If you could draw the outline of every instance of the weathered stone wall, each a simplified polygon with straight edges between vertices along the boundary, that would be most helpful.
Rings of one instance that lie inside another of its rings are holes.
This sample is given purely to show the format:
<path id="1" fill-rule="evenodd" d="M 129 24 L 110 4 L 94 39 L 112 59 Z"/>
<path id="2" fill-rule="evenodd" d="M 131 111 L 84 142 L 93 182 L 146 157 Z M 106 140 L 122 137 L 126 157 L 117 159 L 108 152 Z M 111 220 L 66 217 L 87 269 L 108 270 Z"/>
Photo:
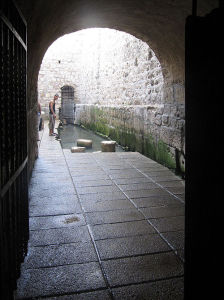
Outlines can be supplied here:
<path id="1" fill-rule="evenodd" d="M 161 106 L 160 109 L 150 106 L 137 105 L 133 106 L 113 106 L 91 105 L 81 105 L 79 104 L 76 111 L 77 121 L 86 127 L 92 130 L 106 135 L 115 140 L 120 144 L 124 146 L 129 150 L 134 151 L 138 151 L 163 164 L 171 168 L 184 172 L 185 164 L 184 153 L 185 145 L 184 122 L 178 114 L 183 114 L 183 106 L 181 105 L 177 107 L 167 106 Z M 170 119 L 173 119 L 172 124 L 173 127 L 169 127 L 169 123 L 171 125 Z M 166 115 L 167 110 L 171 113 L 169 117 Z"/>
<path id="2" fill-rule="evenodd" d="M 153 0 L 149 1 L 139 0 L 102 0 L 97 1 L 87 0 L 83 1 L 45 0 L 15 0 L 21 10 L 27 22 L 28 34 L 28 60 L 27 79 L 28 87 L 27 91 L 28 113 L 30 122 L 28 132 L 29 162 L 30 170 L 34 162 L 34 154 L 37 148 L 37 144 L 33 137 L 35 134 L 33 129 L 36 123 L 35 113 L 37 98 L 37 83 L 41 62 L 48 48 L 55 40 L 64 35 L 75 32 L 87 28 L 112 28 L 129 33 L 149 44 L 155 53 L 161 64 L 164 78 L 164 99 L 172 104 L 173 99 L 184 99 L 178 96 L 183 94 L 184 77 L 185 29 L 186 18 L 192 13 L 192 1 L 181 0 L 175 1 L 166 0 L 164 1 Z M 218 6 L 218 0 L 206 0 L 199 3 L 197 9 L 197 14 L 202 17 Z"/>
<path id="3" fill-rule="evenodd" d="M 160 64 L 157 59 L 153 51 L 149 48 L 147 44 L 128 34 L 114 30 L 108 29 L 88 29 L 58 39 L 48 50 L 42 62 L 39 76 L 38 85 L 39 99 L 43 107 L 47 107 L 48 103 L 55 93 L 60 91 L 60 88 L 66 85 L 72 85 L 75 89 L 75 102 L 84 104 L 119 105 L 143 105 L 161 103 L 163 99 L 163 76 Z"/>
<path id="4" fill-rule="evenodd" d="M 162 70 L 161 66 L 152 49 L 145 43 L 126 33 L 108 29 L 90 29 L 78 32 L 69 36 L 62 37 L 51 46 L 44 57 L 40 70 L 38 83 L 39 97 L 43 109 L 47 114 L 49 100 L 65 85 L 69 85 L 75 88 L 76 118 L 76 124 L 85 124 L 85 126 L 114 138 L 123 145 L 146 154 L 155 159 L 175 169 L 176 163 L 176 154 L 183 162 L 184 146 L 184 87 L 179 83 L 174 83 L 169 79 L 165 69 Z M 163 143 L 164 154 L 159 154 L 158 143 Z M 164 76 L 166 76 L 166 84 L 164 84 Z M 160 155 L 167 156 L 161 159 Z"/>

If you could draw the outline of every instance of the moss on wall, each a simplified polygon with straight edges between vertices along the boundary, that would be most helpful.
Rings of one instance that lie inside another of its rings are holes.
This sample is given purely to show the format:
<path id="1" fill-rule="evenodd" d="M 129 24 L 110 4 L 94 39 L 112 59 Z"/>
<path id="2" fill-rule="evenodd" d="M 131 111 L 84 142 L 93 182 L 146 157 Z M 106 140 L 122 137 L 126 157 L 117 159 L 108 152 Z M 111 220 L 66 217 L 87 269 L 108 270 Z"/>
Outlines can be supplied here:
<path id="1" fill-rule="evenodd" d="M 168 146 L 161 140 L 157 140 L 150 134 L 139 133 L 134 129 L 129 129 L 124 126 L 113 126 L 109 124 L 109 120 L 106 117 L 107 115 L 103 109 L 96 107 L 91 107 L 89 112 L 90 116 L 90 120 L 81 122 L 85 127 L 95 132 L 108 137 L 112 140 L 115 140 L 116 142 L 130 151 L 137 151 L 169 168 L 174 169 L 176 168 L 176 162 L 175 157 L 171 153 Z"/>

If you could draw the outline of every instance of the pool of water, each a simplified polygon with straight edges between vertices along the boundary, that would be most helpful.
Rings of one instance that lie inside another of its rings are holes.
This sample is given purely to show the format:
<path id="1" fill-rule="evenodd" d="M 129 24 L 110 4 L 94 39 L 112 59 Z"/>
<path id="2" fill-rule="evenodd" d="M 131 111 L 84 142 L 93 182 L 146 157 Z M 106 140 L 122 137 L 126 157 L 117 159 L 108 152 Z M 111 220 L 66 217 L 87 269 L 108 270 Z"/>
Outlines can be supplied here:
<path id="1" fill-rule="evenodd" d="M 96 134 L 89 130 L 88 130 L 76 125 L 68 124 L 70 125 L 63 125 L 63 127 L 58 127 L 58 131 L 59 137 L 61 141 L 61 145 L 63 149 L 70 149 L 75 146 L 77 146 L 77 139 L 88 139 L 92 140 L 92 148 L 88 149 L 87 147 L 85 151 L 86 152 L 92 152 L 101 151 L 101 141 L 109 140 Z M 116 152 L 124 152 L 123 148 L 117 144 L 116 148 Z"/>

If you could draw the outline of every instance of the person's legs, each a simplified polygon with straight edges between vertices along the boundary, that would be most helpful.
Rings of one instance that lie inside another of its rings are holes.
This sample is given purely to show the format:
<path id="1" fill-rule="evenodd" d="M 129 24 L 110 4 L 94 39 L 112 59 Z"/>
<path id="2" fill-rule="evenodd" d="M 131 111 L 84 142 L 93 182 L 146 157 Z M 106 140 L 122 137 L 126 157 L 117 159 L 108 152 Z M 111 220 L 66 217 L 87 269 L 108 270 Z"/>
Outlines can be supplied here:
<path id="1" fill-rule="evenodd" d="M 38 142 L 40 139 L 39 134 L 39 130 L 40 118 L 40 114 L 38 114 L 37 127 L 37 138 Z"/>
<path id="2" fill-rule="evenodd" d="M 53 133 L 53 121 L 54 117 L 53 119 L 53 114 L 49 114 L 49 135 L 52 135 Z"/>
<path id="3" fill-rule="evenodd" d="M 55 119 L 52 114 L 52 134 L 54 134 L 55 120 Z"/>

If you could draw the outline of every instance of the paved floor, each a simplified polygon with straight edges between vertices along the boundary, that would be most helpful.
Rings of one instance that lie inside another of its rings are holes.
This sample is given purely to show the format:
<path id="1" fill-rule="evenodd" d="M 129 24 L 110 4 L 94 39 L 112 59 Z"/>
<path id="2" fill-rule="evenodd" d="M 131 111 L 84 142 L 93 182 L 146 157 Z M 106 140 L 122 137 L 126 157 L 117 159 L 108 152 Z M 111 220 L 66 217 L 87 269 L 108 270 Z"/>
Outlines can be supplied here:
<path id="1" fill-rule="evenodd" d="M 183 299 L 183 263 L 184 229 L 184 182 L 166 168 L 143 156 L 138 153 L 128 152 L 106 153 L 72 153 L 68 150 L 62 150 L 58 141 L 54 137 L 50 137 L 45 129 L 40 145 L 40 153 L 35 165 L 30 185 L 30 234 L 28 254 L 23 265 L 16 293 L 16 299 L 30 298 L 61 299 L 97 299 L 101 300 L 114 299 L 154 299 Z"/>

